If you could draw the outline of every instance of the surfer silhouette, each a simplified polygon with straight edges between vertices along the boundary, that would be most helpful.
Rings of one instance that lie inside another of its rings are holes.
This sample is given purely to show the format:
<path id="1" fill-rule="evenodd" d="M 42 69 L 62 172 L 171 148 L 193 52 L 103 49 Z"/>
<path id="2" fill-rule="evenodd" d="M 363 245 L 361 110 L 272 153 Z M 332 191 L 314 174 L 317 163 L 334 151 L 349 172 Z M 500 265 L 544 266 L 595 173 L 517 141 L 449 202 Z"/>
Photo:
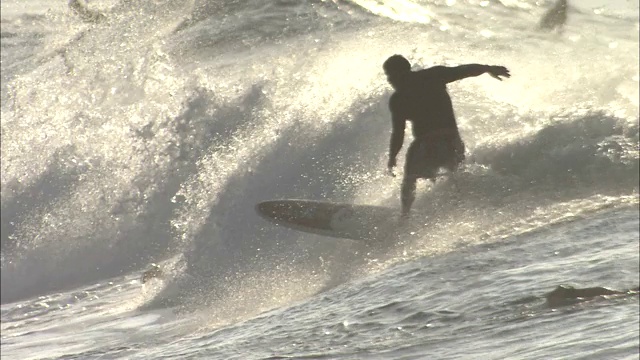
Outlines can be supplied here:
<path id="1" fill-rule="evenodd" d="M 558 0 L 551 9 L 549 9 L 541 19 L 539 26 L 540 30 L 547 30 L 549 31 L 556 30 L 561 33 L 563 28 L 567 20 L 567 11 L 568 5 L 567 0 Z"/>
<path id="2" fill-rule="evenodd" d="M 69 0 L 68 5 L 71 10 L 74 14 L 78 16 L 85 22 L 91 22 L 93 23 L 101 21 L 105 19 L 105 15 L 88 9 L 86 0 Z"/>
<path id="3" fill-rule="evenodd" d="M 452 67 L 437 66 L 412 72 L 410 62 L 401 55 L 393 55 L 384 62 L 383 67 L 388 81 L 395 91 L 390 98 L 389 107 L 392 118 L 392 128 L 389 153 L 388 170 L 391 175 L 395 176 L 393 169 L 396 165 L 396 158 L 403 144 L 406 121 L 411 121 L 414 140 L 407 150 L 401 192 L 402 216 L 407 217 L 415 199 L 416 181 L 421 178 L 435 181 L 438 170 L 442 168 L 453 173 L 465 158 L 465 146 L 459 134 L 451 100 L 446 88 L 447 84 L 452 82 L 486 73 L 499 80 L 503 77 L 510 77 L 509 70 L 503 66 L 494 66 L 475 64 L 469 64 Z"/>

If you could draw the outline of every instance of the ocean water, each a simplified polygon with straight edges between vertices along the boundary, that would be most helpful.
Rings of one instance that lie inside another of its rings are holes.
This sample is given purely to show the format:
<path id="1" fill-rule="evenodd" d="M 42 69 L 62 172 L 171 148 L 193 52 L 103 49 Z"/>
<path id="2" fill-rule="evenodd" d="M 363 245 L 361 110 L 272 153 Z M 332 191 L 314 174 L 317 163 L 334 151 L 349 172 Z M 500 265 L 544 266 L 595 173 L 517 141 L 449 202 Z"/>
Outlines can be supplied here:
<path id="1" fill-rule="evenodd" d="M 559 307 L 549 307 L 544 296 L 559 285 L 636 289 L 640 283 L 639 228 L 639 4 L 626 0 L 570 2 L 567 22 L 561 31 L 542 31 L 537 24 L 553 2 L 528 0 L 244 1 L 91 1 L 88 8 L 106 14 L 103 21 L 89 24 L 69 11 L 66 1 L 8 0 L 1 3 L 1 359 L 638 359 L 640 343 L 640 305 L 637 293 L 598 297 Z M 453 186 L 446 179 L 433 185 L 420 184 L 411 222 L 423 230 L 373 242 L 358 242 L 302 233 L 268 223 L 254 213 L 255 203 L 276 198 L 301 198 L 399 207 L 399 179 L 385 175 L 390 124 L 387 101 L 391 92 L 380 67 L 394 53 L 403 54 L 419 67 L 473 63 L 505 65 L 513 76 L 500 82 L 485 74 L 449 85 L 469 161 Z M 141 284 L 141 274 L 153 263 L 161 264 L 164 276 Z"/>

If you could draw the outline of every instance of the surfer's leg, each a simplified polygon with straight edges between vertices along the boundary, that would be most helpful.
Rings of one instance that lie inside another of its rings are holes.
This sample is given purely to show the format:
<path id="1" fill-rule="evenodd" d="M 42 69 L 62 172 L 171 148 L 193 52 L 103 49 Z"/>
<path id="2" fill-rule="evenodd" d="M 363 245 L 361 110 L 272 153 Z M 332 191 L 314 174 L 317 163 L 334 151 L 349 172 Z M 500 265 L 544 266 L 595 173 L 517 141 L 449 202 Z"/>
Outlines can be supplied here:
<path id="1" fill-rule="evenodd" d="M 416 186 L 417 178 L 411 175 L 403 177 L 401 192 L 402 216 L 408 216 L 412 205 L 415 199 Z"/>
<path id="2" fill-rule="evenodd" d="M 416 185 L 417 180 L 421 175 L 421 171 L 424 167 L 425 156 L 424 154 L 425 146 L 424 141 L 417 139 L 412 142 L 407 151 L 405 164 L 404 175 L 401 188 L 401 193 L 402 215 L 404 217 L 408 216 L 412 205 L 415 199 Z"/>
<path id="3" fill-rule="evenodd" d="M 464 143 L 458 134 L 454 134 L 453 136 L 447 139 L 443 139 L 439 144 L 438 150 L 439 154 L 438 159 L 438 165 L 444 168 L 449 172 L 453 173 L 461 166 L 465 159 L 465 147 Z"/>
<path id="4" fill-rule="evenodd" d="M 458 134 L 456 134 L 448 141 L 447 145 L 444 149 L 443 162 L 443 168 L 447 171 L 448 179 L 451 183 L 454 190 L 459 191 L 458 185 L 456 179 L 456 172 L 461 166 L 465 159 L 465 147 L 464 143 Z"/>
<path id="5" fill-rule="evenodd" d="M 418 179 L 428 179 L 435 183 L 436 174 L 438 169 L 437 156 L 437 152 L 433 150 L 433 146 L 424 139 L 417 139 L 412 142 L 406 154 L 404 177 L 402 183 L 401 194 L 402 210 L 402 214 L 405 218 L 409 213 L 416 196 L 416 183 Z"/>

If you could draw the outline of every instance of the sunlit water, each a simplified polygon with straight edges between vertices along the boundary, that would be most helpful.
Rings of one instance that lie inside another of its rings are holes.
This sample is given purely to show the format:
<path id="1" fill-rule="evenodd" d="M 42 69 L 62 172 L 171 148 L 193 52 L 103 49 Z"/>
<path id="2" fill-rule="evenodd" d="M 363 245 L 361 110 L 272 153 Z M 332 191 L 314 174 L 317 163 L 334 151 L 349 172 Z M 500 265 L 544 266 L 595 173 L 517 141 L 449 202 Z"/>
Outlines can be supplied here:
<path id="1" fill-rule="evenodd" d="M 103 22 L 89 25 L 70 13 L 65 2 L 11 1 L 2 2 L 2 279 L 2 358 L 147 358 L 506 359 L 637 359 L 640 344 L 638 296 L 602 297 L 554 310 L 545 305 L 544 294 L 561 284 L 624 290 L 639 286 L 638 225 L 638 6 L 628 1 L 572 3 L 563 32 L 538 31 L 538 21 L 552 3 L 529 1 L 396 1 L 218 2 L 180 1 L 116 2 L 95 0 L 89 6 L 108 15 Z M 375 243 L 361 243 L 300 233 L 265 222 L 253 212 L 256 202 L 277 198 L 303 198 L 398 206 L 399 180 L 384 174 L 390 125 L 387 101 L 390 92 L 380 64 L 391 54 L 402 53 L 418 65 L 474 63 L 507 65 L 513 78 L 500 82 L 484 74 L 449 86 L 470 161 L 457 180 L 457 191 L 446 181 L 420 186 L 411 227 L 421 230 Z M 140 274 L 154 261 L 164 266 L 166 276 L 141 285 Z"/>

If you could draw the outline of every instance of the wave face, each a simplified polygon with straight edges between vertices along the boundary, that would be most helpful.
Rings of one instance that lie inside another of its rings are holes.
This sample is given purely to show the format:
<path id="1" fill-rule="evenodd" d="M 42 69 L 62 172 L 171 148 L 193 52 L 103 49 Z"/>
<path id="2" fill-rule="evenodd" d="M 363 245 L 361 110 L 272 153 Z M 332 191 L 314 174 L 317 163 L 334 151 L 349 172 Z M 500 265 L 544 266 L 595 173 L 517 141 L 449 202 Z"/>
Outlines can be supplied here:
<path id="1" fill-rule="evenodd" d="M 468 243 L 487 241 L 495 235 L 530 229 L 585 211 L 638 201 L 638 16 L 574 7 L 562 34 L 537 32 L 536 23 L 549 4 L 532 1 L 273 1 L 162 1 L 135 3 L 127 1 L 94 5 L 107 16 L 105 21 L 87 25 L 60 8 L 44 12 L 2 11 L 2 303 L 91 283 L 145 268 L 149 263 L 180 259 L 174 285 L 156 297 L 155 304 L 223 301 L 231 289 L 253 295 L 277 291 L 273 278 L 298 285 L 300 297 L 372 270 L 371 256 L 394 262 L 450 249 L 459 238 Z M 510 68 L 513 77 L 501 83 L 485 75 L 452 84 L 449 89 L 471 162 L 460 178 L 462 201 L 443 182 L 430 192 L 421 188 L 415 211 L 430 209 L 430 235 L 389 245 L 381 252 L 368 255 L 361 245 L 329 241 L 269 225 L 254 214 L 254 203 L 272 198 L 307 198 L 398 206 L 398 181 L 384 176 L 389 130 L 387 102 L 390 91 L 380 68 L 383 61 L 394 53 L 404 54 L 419 66 L 468 63 L 502 64 Z"/>

